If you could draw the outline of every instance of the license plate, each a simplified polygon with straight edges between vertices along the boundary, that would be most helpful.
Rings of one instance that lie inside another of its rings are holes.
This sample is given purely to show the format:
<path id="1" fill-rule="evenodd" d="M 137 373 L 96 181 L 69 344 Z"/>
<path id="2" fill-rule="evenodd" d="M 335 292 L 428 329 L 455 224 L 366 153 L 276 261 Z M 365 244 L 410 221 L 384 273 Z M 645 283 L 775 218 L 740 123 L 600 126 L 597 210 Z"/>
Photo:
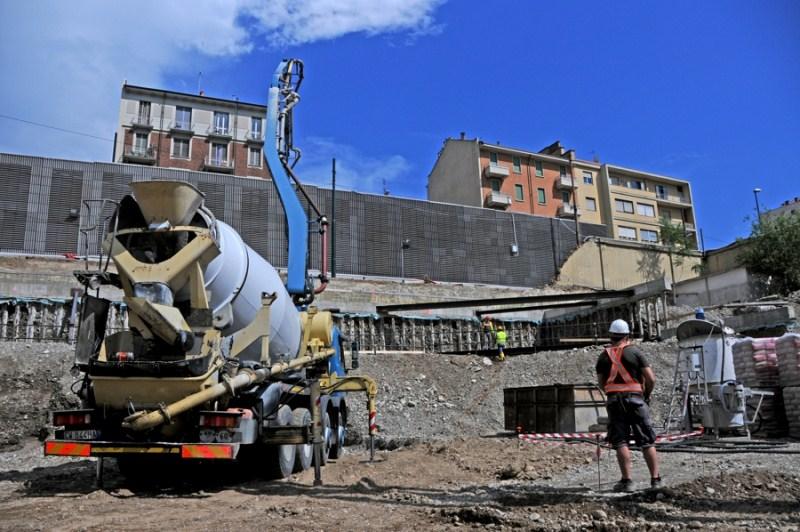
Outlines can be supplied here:
<path id="1" fill-rule="evenodd" d="M 95 440 L 100 438 L 100 430 L 70 430 L 64 432 L 64 438 L 70 440 Z"/>

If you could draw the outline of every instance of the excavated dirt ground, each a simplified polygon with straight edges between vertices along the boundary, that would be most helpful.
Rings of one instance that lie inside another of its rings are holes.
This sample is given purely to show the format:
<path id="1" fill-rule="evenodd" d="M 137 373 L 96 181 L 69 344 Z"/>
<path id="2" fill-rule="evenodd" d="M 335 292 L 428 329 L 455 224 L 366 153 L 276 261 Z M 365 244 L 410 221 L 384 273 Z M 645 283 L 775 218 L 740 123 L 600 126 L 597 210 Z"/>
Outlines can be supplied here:
<path id="1" fill-rule="evenodd" d="M 46 426 L 46 410 L 69 404 L 69 347 L 57 344 L 6 344 L 0 346 L 0 530 L 160 530 L 279 529 L 288 530 L 528 529 L 533 530 L 677 530 L 681 529 L 760 530 L 800 530 L 800 455 L 776 453 L 712 454 L 662 453 L 665 489 L 621 495 L 610 492 L 618 473 L 610 451 L 603 451 L 598 465 L 594 446 L 526 444 L 497 434 L 502 428 L 502 390 L 504 386 L 592 381 L 595 350 L 583 349 L 515 357 L 502 364 L 477 357 L 397 354 L 362 356 L 363 370 L 381 380 L 381 445 L 399 450 L 379 450 L 373 464 L 360 446 L 352 446 L 345 457 L 323 468 L 324 486 L 314 488 L 312 470 L 285 481 L 262 481 L 255 472 L 232 468 L 190 468 L 168 474 L 154 467 L 152 482 L 136 483 L 123 478 L 109 460 L 104 489 L 94 487 L 94 461 L 42 457 L 38 436 Z M 664 402 L 674 346 L 666 343 L 643 345 L 662 381 L 656 401 Z M 633 467 L 639 487 L 646 486 L 646 468 L 637 454 Z M 775 450 L 800 452 L 799 443 L 788 443 Z"/>

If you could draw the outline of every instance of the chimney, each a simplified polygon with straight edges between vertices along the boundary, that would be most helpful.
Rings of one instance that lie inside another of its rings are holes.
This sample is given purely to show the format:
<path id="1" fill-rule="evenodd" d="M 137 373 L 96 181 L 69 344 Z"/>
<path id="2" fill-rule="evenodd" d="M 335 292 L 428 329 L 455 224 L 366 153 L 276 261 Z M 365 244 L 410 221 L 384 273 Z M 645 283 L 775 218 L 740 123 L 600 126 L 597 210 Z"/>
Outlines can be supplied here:
<path id="1" fill-rule="evenodd" d="M 201 89 L 199 92 L 199 96 L 204 96 L 204 90 Z"/>
<path id="2" fill-rule="evenodd" d="M 461 132 L 460 133 L 460 140 L 464 140 L 465 138 L 465 132 L 463 131 Z"/>

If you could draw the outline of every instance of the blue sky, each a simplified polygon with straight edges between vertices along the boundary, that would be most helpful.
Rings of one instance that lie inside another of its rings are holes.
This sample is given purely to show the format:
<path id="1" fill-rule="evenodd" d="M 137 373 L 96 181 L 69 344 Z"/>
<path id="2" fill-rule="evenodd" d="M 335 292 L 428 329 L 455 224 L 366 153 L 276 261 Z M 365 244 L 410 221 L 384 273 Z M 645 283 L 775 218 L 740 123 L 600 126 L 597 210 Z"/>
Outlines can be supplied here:
<path id="1" fill-rule="evenodd" d="M 585 158 L 690 179 L 707 248 L 718 247 L 746 233 L 754 208 L 753 187 L 760 186 L 762 204 L 769 208 L 800 194 L 800 179 L 791 168 L 791 157 L 800 151 L 800 2 L 554 2 L 449 0 L 224 0 L 111 2 L 0 2 L 0 114 L 91 134 L 107 140 L 73 135 L 0 117 L 0 151 L 88 160 L 109 160 L 122 81 L 189 92 L 200 86 L 211 96 L 263 102 L 271 73 L 282 56 L 303 58 L 307 75 L 296 116 L 296 142 L 306 154 L 298 169 L 304 181 L 327 184 L 331 157 L 338 158 L 340 182 L 352 189 L 379 193 L 385 184 L 393 195 L 424 198 L 427 175 L 445 138 L 460 134 L 526 149 L 538 149 L 558 139 Z"/>

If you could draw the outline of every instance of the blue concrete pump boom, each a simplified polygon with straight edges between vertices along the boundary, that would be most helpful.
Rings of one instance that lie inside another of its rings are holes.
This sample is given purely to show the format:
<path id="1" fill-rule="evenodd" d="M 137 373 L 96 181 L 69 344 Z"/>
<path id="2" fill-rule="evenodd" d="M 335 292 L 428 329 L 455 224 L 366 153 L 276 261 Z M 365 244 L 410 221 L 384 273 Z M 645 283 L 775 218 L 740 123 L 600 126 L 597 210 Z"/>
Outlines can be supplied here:
<path id="1" fill-rule="evenodd" d="M 264 151 L 264 155 L 285 212 L 288 231 L 288 260 L 286 288 L 299 306 L 310 304 L 313 299 L 313 295 L 322 291 L 327 283 L 327 241 L 326 237 L 327 219 L 322 215 L 303 189 L 292 170 L 300 157 L 300 150 L 293 146 L 292 131 L 292 109 L 299 101 L 298 91 L 303 79 L 303 62 L 296 59 L 283 59 L 275 71 L 268 93 Z M 320 286 L 314 289 L 308 277 L 308 249 L 309 219 L 292 185 L 293 179 L 299 191 L 304 194 L 309 204 L 318 216 L 319 231 L 322 236 L 322 265 L 320 269 Z"/>

